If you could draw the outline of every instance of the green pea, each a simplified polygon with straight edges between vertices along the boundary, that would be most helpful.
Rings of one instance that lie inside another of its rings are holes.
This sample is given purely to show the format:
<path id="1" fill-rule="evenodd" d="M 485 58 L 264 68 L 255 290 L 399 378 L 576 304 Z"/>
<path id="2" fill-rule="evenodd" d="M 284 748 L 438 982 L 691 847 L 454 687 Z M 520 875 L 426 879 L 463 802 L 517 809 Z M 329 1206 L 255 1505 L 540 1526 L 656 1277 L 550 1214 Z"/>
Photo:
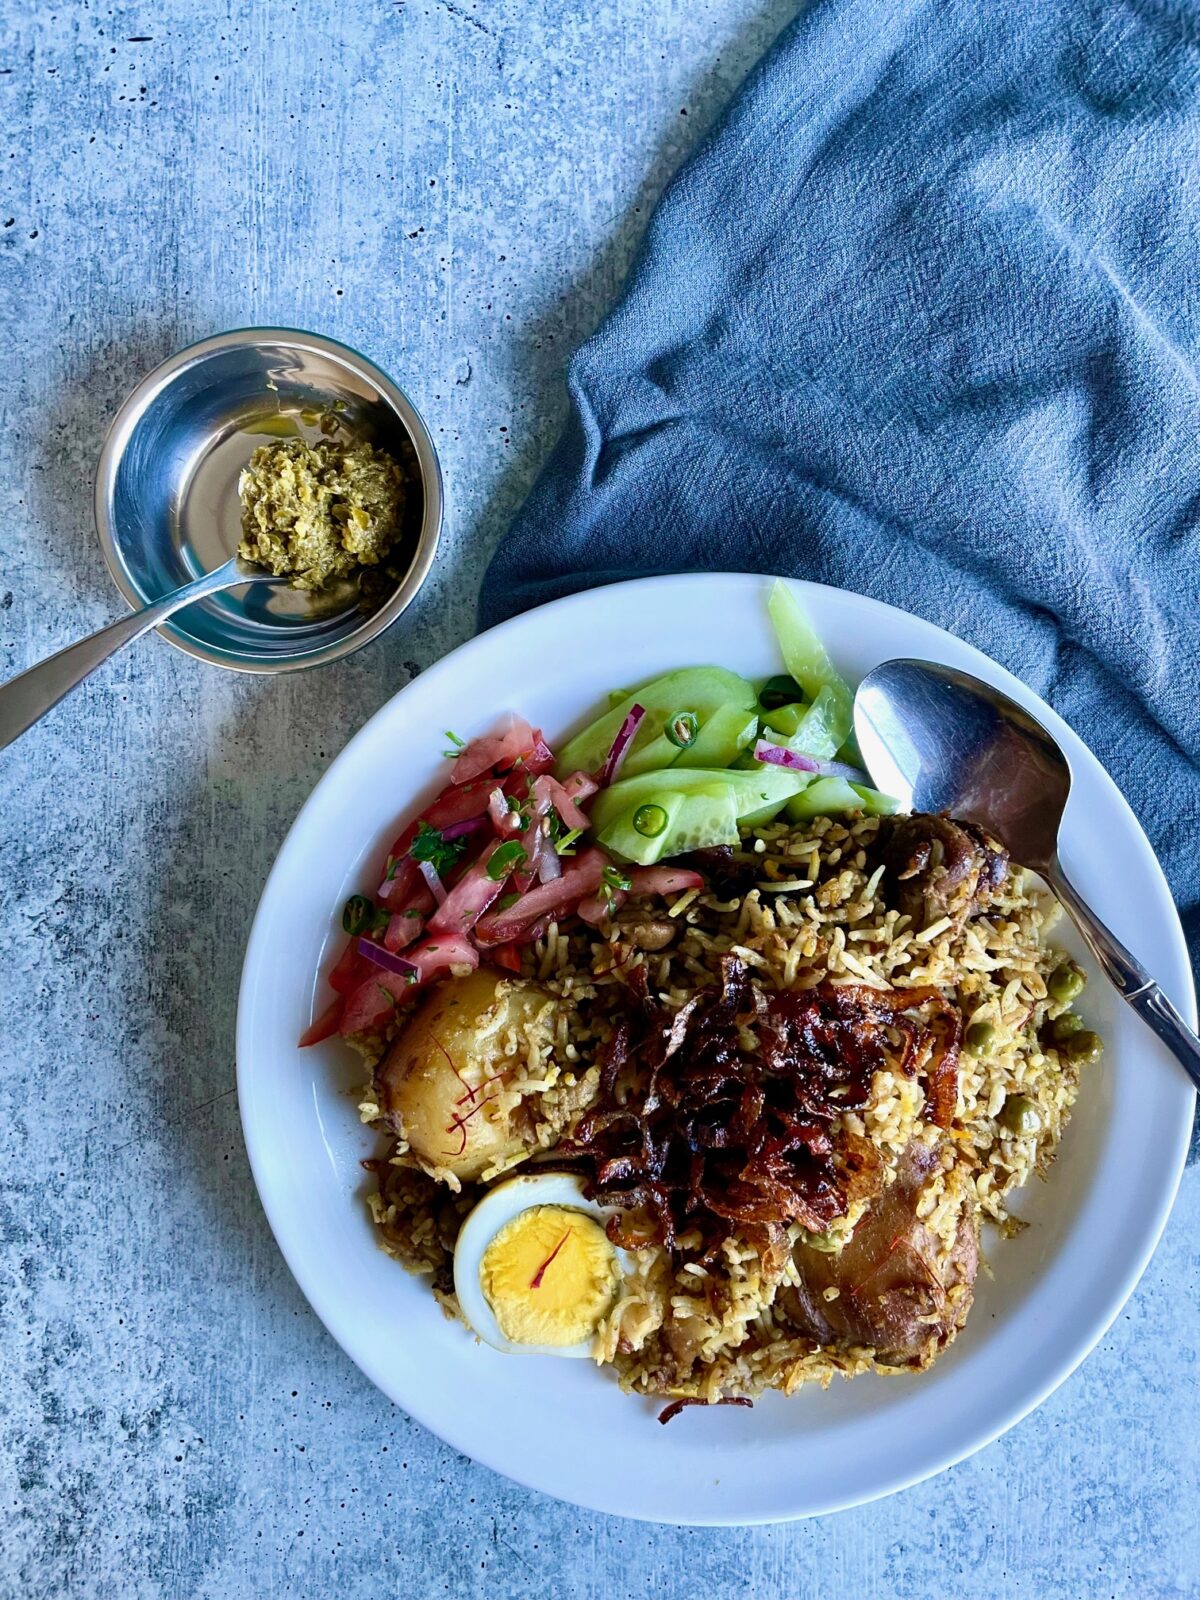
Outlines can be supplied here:
<path id="1" fill-rule="evenodd" d="M 799 1242 L 822 1253 L 837 1253 L 841 1247 L 839 1242 L 831 1237 L 828 1233 L 822 1234 L 814 1233 L 806 1229 L 801 1229 L 799 1236 Z"/>
<path id="2" fill-rule="evenodd" d="M 971 1052 L 977 1055 L 985 1055 L 990 1051 L 994 1043 L 996 1029 L 990 1021 L 981 1020 L 970 1025 L 966 1032 L 966 1043 Z"/>
<path id="3" fill-rule="evenodd" d="M 1063 1014 L 1052 1022 L 1049 1027 L 1049 1033 L 1051 1041 L 1057 1044 L 1064 1043 L 1084 1028 L 1083 1020 L 1077 1012 L 1069 1011 Z"/>
<path id="4" fill-rule="evenodd" d="M 1095 1063 L 1103 1055 L 1104 1044 L 1099 1035 L 1092 1031 L 1085 1029 L 1074 1034 L 1067 1044 L 1067 1055 L 1071 1062 L 1078 1065 L 1089 1065 Z"/>
<path id="5" fill-rule="evenodd" d="M 1007 1097 L 1000 1111 L 998 1120 L 1003 1127 L 1012 1133 L 1022 1137 L 1035 1135 L 1042 1130 L 1042 1114 L 1034 1101 L 1025 1095 L 1014 1094 Z"/>
<path id="6" fill-rule="evenodd" d="M 1049 997 L 1056 1003 L 1066 1005 L 1073 1003 L 1082 993 L 1086 985 L 1086 977 L 1076 963 L 1067 961 L 1060 964 L 1050 976 L 1047 986 Z"/>

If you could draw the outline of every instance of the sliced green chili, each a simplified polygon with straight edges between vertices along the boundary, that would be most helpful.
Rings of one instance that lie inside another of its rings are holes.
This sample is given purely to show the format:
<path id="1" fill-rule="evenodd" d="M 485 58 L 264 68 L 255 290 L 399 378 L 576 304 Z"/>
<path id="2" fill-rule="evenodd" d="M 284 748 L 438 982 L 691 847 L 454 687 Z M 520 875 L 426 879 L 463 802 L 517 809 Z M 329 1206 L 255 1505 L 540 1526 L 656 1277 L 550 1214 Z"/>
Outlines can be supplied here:
<path id="1" fill-rule="evenodd" d="M 680 749 L 688 749 L 695 741 L 699 731 L 699 723 L 696 714 L 687 710 L 674 713 L 667 720 L 664 731 L 670 743 Z"/>
<path id="2" fill-rule="evenodd" d="M 511 840 L 499 845 L 493 852 L 488 862 L 486 870 L 488 878 L 494 882 L 499 882 L 511 871 L 525 864 L 528 860 L 527 853 L 519 841 Z"/>
<path id="3" fill-rule="evenodd" d="M 636 832 L 647 838 L 659 837 L 667 827 L 669 819 L 665 808 L 658 804 L 650 803 L 641 806 L 634 812 L 633 825 Z"/>

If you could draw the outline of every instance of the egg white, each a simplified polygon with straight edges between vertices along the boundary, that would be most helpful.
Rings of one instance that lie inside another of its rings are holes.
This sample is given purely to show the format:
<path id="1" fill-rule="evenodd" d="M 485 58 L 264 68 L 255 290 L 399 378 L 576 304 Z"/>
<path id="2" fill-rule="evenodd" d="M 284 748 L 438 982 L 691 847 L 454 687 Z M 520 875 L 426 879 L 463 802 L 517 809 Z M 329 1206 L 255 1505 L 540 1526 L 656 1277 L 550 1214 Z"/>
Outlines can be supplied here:
<path id="1" fill-rule="evenodd" d="M 515 1343 L 504 1335 L 483 1291 L 480 1274 L 483 1255 L 499 1231 L 512 1219 L 535 1206 L 559 1206 L 583 1212 L 603 1226 L 615 1211 L 583 1196 L 583 1180 L 573 1174 L 548 1172 L 519 1175 L 490 1190 L 468 1215 L 460 1231 L 454 1254 L 454 1287 L 463 1314 L 476 1335 L 499 1351 L 515 1354 L 541 1354 L 572 1358 L 589 1358 L 594 1342 L 591 1338 L 570 1346 Z M 635 1268 L 629 1253 L 616 1249 L 619 1269 L 628 1276 Z"/>

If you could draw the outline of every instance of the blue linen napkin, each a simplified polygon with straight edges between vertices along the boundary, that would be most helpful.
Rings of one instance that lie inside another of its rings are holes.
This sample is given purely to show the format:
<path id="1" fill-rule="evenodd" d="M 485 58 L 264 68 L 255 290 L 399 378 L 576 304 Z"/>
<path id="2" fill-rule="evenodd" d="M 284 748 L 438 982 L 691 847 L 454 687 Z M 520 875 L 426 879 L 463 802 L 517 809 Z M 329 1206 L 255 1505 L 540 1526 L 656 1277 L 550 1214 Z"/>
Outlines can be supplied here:
<path id="1" fill-rule="evenodd" d="M 784 34 L 659 205 L 618 307 L 569 364 L 570 420 L 549 464 L 488 571 L 480 611 L 484 624 L 574 590 L 650 572 L 735 569 L 794 574 L 867 593 L 934 620 L 1003 662 L 1065 715 L 1126 792 L 1163 862 L 1200 964 L 1200 38 L 1200 5 L 1130 0 L 818 0 Z"/>

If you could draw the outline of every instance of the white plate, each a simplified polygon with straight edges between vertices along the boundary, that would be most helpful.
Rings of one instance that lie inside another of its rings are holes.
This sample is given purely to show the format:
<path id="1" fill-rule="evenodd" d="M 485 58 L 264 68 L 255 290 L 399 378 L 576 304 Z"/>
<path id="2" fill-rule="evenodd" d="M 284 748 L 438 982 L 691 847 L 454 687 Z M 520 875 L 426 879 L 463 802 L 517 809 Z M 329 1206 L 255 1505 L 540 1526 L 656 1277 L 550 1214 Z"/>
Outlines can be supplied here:
<path id="1" fill-rule="evenodd" d="M 555 738 L 594 710 L 607 690 L 681 665 L 715 662 L 754 676 L 780 670 L 764 606 L 770 580 L 742 574 L 651 578 L 576 595 L 511 621 L 463 646 L 399 693 L 351 740 L 304 806 L 273 866 L 250 937 L 240 997 L 237 1050 L 241 1115 L 254 1176 L 275 1236 L 304 1293 L 340 1345 L 387 1395 L 457 1449 L 522 1483 L 595 1510 L 675 1523 L 744 1523 L 800 1517 L 867 1501 L 922 1479 L 982 1447 L 1032 1409 L 1068 1375 L 1108 1328 L 1145 1268 L 1168 1215 L 1186 1155 L 1194 1092 L 1155 1038 L 1094 974 L 1085 1005 L 1109 1043 L 1101 1065 L 1089 1072 L 1051 1177 L 1022 1198 L 1030 1226 L 1017 1240 L 985 1244 L 995 1279 L 982 1275 L 964 1334 L 927 1375 L 861 1378 L 790 1398 L 770 1394 L 752 1409 L 692 1410 L 660 1428 L 653 1404 L 627 1396 L 589 1363 L 496 1353 L 444 1318 L 426 1287 L 378 1250 L 366 1215 L 361 1162 L 375 1142 L 357 1120 L 351 1054 L 336 1041 L 302 1052 L 295 1039 L 325 998 L 316 976 L 341 940 L 333 935 L 345 897 L 374 883 L 397 818 L 442 781 L 442 729 L 480 733 L 502 709 L 516 709 Z M 1193 1020 L 1195 1005 L 1183 935 L 1161 871 L 1131 811 L 1095 758 L 1061 720 L 1007 672 L 951 635 L 890 607 L 839 590 L 797 585 L 835 662 L 852 682 L 889 656 L 917 656 L 965 668 L 997 685 L 1040 717 L 1065 747 L 1075 775 L 1062 852 L 1072 879 Z"/>

